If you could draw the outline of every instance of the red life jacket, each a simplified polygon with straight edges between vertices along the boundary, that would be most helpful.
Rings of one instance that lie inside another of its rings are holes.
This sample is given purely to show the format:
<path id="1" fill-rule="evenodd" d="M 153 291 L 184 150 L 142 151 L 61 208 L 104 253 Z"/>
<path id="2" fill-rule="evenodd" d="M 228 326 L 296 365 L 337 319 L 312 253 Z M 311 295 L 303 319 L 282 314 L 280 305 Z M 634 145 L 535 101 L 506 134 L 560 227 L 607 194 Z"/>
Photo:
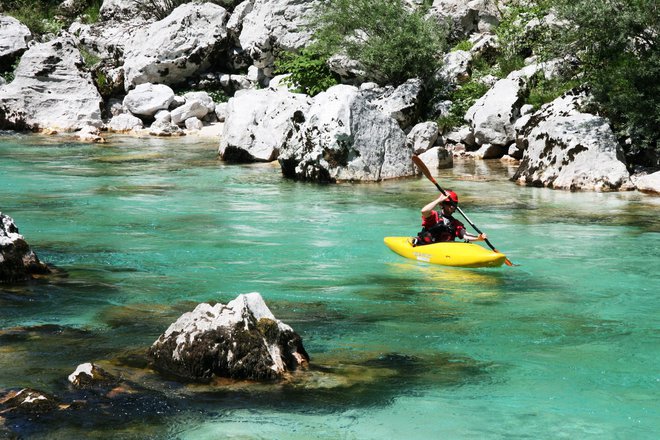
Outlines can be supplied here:
<path id="1" fill-rule="evenodd" d="M 454 241 L 456 237 L 462 235 L 460 231 L 465 229 L 462 223 L 451 216 L 446 216 L 436 212 L 434 220 L 438 219 L 433 225 L 423 227 L 416 238 L 412 243 L 416 246 L 430 244 L 438 242 L 445 242 Z"/>

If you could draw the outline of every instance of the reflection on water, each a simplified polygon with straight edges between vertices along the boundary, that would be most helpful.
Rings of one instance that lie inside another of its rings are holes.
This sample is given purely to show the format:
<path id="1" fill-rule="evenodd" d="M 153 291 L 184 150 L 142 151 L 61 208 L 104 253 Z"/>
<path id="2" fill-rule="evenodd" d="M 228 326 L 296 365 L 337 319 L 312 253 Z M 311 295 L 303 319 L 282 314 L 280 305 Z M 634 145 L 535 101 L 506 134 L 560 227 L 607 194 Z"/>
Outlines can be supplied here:
<path id="1" fill-rule="evenodd" d="M 413 235 L 420 229 L 419 209 L 438 194 L 436 188 L 423 177 L 371 184 L 312 185 L 284 180 L 274 164 L 230 165 L 217 161 L 216 144 L 192 139 L 133 139 L 115 136 L 105 145 L 89 145 L 42 137 L 4 134 L 0 139 L 0 178 L 4 188 L 1 211 L 12 216 L 41 259 L 64 269 L 69 276 L 0 287 L 0 390 L 28 386 L 69 397 L 66 378 L 80 362 L 93 361 L 154 393 L 145 401 L 122 401 L 116 409 L 87 414 L 87 425 L 72 415 L 51 419 L 49 424 L 26 423 L 17 430 L 32 438 L 260 438 L 539 438 L 653 438 L 658 426 L 657 332 L 660 201 L 637 193 L 575 193 L 523 187 L 510 183 L 511 167 L 498 162 L 457 160 L 453 169 L 436 172 L 441 186 L 458 191 L 464 211 L 518 267 L 463 269 L 429 265 L 400 257 L 382 245 L 383 236 Z M 202 301 L 226 303 L 239 294 L 258 290 L 275 315 L 299 332 L 312 359 L 312 369 L 278 385 L 218 382 L 208 385 L 184 385 L 162 379 L 147 367 L 146 349 L 176 318 Z M 121 430 L 115 425 L 122 410 Z"/>

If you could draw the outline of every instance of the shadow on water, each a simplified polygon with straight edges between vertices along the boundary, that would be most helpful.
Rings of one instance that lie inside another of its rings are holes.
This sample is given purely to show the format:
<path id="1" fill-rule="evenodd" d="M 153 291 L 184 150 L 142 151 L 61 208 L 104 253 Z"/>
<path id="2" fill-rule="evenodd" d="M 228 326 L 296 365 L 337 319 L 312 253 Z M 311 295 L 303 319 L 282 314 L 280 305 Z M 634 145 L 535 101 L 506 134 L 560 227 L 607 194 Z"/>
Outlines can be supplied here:
<path id="1" fill-rule="evenodd" d="M 59 438 L 84 433 L 85 438 L 102 438 L 104 433 L 115 438 L 162 438 L 166 429 L 166 419 L 174 415 L 190 419 L 217 417 L 237 409 L 256 411 L 276 410 L 291 413 L 324 415 L 354 409 L 389 406 L 397 397 L 422 395 L 430 387 L 455 387 L 489 380 L 489 365 L 466 357 L 443 353 L 419 356 L 400 353 L 375 353 L 363 352 L 344 357 L 339 353 L 326 353 L 306 371 L 295 372 L 283 382 L 257 383 L 219 379 L 210 384 L 183 384 L 166 381 L 147 368 L 146 347 L 103 354 L 103 348 L 120 336 L 114 331 L 86 331 L 50 325 L 4 330 L 0 336 L 0 343 L 5 347 L 13 347 L 13 353 L 7 353 L 17 362 L 16 354 L 29 352 L 35 358 L 28 361 L 30 365 L 39 365 L 39 356 L 51 363 L 42 369 L 59 369 L 60 377 L 50 380 L 49 392 L 63 405 L 60 409 L 40 414 L 13 412 L 5 414 L 5 425 L 11 433 L 32 438 Z M 86 346 L 97 346 L 96 350 L 85 349 L 78 353 L 79 363 L 85 356 L 98 359 L 105 355 L 108 360 L 97 363 L 132 386 L 134 392 L 104 393 L 74 390 L 65 383 L 66 371 L 62 362 L 74 361 L 73 349 L 83 339 Z M 33 371 L 23 371 L 24 376 L 34 378 L 44 372 L 38 368 Z"/>

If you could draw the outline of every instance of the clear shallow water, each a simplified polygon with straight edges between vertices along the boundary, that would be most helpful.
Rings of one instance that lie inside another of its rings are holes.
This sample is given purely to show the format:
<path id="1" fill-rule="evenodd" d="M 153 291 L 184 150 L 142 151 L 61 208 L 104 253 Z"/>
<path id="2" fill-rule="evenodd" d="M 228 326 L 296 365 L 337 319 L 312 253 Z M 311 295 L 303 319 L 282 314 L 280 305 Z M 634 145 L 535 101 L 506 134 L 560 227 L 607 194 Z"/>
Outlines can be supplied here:
<path id="1" fill-rule="evenodd" d="M 86 145 L 39 137 L 8 135 L 0 136 L 0 211 L 12 216 L 40 259 L 67 271 L 68 277 L 0 288 L 0 388 L 32 387 L 58 394 L 77 363 L 95 361 L 167 396 L 171 410 L 153 414 L 130 413 L 119 420 L 101 415 L 88 422 L 57 420 L 48 427 L 22 427 L 30 437 L 59 438 L 85 437 L 210 439 L 225 438 L 613 438 L 655 438 L 660 427 L 659 329 L 660 199 L 633 193 L 608 194 L 574 193 L 519 187 L 506 180 L 513 170 L 496 163 L 460 163 L 439 175 L 440 183 L 457 191 L 469 216 L 518 267 L 493 269 L 451 269 L 406 260 L 389 251 L 381 241 L 385 235 L 413 235 L 419 228 L 419 208 L 435 196 L 435 187 L 423 178 L 373 184 L 324 186 L 285 181 L 275 165 L 231 166 L 216 160 L 215 144 L 192 139 L 115 139 L 108 145 Z M 250 291 L 259 291 L 275 315 L 299 332 L 315 366 L 309 377 L 289 385 L 248 385 L 183 386 L 163 380 L 144 369 L 144 350 L 181 314 L 203 301 L 225 302 Z"/>

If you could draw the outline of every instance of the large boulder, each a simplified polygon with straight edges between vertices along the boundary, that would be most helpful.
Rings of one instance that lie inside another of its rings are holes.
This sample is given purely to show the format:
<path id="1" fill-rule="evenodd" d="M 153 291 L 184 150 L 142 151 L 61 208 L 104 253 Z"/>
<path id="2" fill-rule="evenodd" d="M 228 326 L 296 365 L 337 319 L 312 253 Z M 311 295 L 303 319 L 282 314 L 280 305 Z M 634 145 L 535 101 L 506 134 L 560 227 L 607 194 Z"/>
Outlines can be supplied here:
<path id="1" fill-rule="evenodd" d="M 401 129 L 405 130 L 418 120 L 421 109 L 422 96 L 424 89 L 424 85 L 423 81 L 417 78 L 412 78 L 397 87 L 390 86 L 369 88 L 361 87 L 365 96 L 376 109 L 385 114 L 393 118 L 398 122 Z"/>
<path id="2" fill-rule="evenodd" d="M 199 304 L 192 312 L 185 313 L 156 340 L 149 350 L 155 368 L 165 374 L 174 376 L 187 381 L 208 381 L 216 377 L 222 377 L 238 379 L 267 380 L 281 379 L 286 373 L 308 365 L 309 358 L 303 346 L 300 336 L 289 326 L 276 319 L 266 305 L 259 293 L 254 292 L 240 295 L 226 305 L 219 303 L 213 306 L 206 303 Z"/>
<path id="3" fill-rule="evenodd" d="M 415 154 L 420 154 L 428 150 L 433 147 L 437 140 L 439 135 L 439 128 L 437 123 L 432 121 L 426 121 L 415 125 L 407 135 L 406 141 L 408 145 L 411 145 Z"/>
<path id="4" fill-rule="evenodd" d="M 13 17 L 0 15 L 0 71 L 5 71 L 9 69 L 16 58 L 28 48 L 28 43 L 32 37 L 29 28 Z"/>
<path id="5" fill-rule="evenodd" d="M 279 50 L 286 51 L 291 51 L 304 47 L 311 37 L 311 30 L 305 26 L 308 19 L 314 11 L 318 0 L 247 0 L 248 5 L 241 9 L 243 15 L 240 28 L 239 42 L 242 50 L 249 56 L 254 66 L 264 70 L 268 78 L 273 76 L 274 53 Z"/>
<path id="6" fill-rule="evenodd" d="M 39 259 L 19 232 L 18 228 L 12 218 L 0 212 L 0 283 L 13 282 L 26 280 L 37 274 L 47 274 L 52 271 L 43 263 Z"/>
<path id="7" fill-rule="evenodd" d="M 125 87 L 127 91 L 141 83 L 159 83 L 173 85 L 182 83 L 190 76 L 204 71 L 211 65 L 211 61 L 221 53 L 226 45 L 227 32 L 226 23 L 229 14 L 223 7 L 210 3 L 185 3 L 173 10 L 170 15 L 163 19 L 137 30 L 126 44 L 124 54 Z"/>
<path id="8" fill-rule="evenodd" d="M 406 136 L 399 126 L 396 120 L 380 111 L 371 103 L 366 95 L 353 86 L 345 85 L 337 85 L 314 97 L 313 103 L 307 113 L 295 121 L 292 132 L 280 154 L 279 160 L 284 176 L 296 179 L 324 182 L 349 181 L 378 181 L 386 179 L 416 175 L 411 160 L 413 152 L 411 145 L 406 145 Z"/>
<path id="9" fill-rule="evenodd" d="M 458 39 L 462 38 L 476 32 L 489 32 L 499 24 L 500 16 L 497 3 L 489 0 L 434 0 L 428 14 L 442 22 L 448 21 L 451 25 L 451 32 L 452 36 Z"/>
<path id="10" fill-rule="evenodd" d="M 174 92 L 169 86 L 162 84 L 157 84 L 145 83 L 139 85 L 132 90 L 124 97 L 123 106 L 127 108 L 133 115 L 154 116 L 159 110 L 167 110 L 175 98 Z"/>
<path id="11" fill-rule="evenodd" d="M 518 133 L 524 152 L 520 166 L 512 179 L 518 183 L 534 186 L 544 186 L 558 189 L 608 191 L 634 189 L 627 170 L 623 153 L 607 120 L 601 117 L 581 112 L 586 96 L 580 93 L 569 93 L 545 105 L 524 124 L 518 128 Z"/>
<path id="12" fill-rule="evenodd" d="M 92 55 L 96 56 L 115 67 L 121 66 L 123 63 L 125 46 L 135 32 L 147 24 L 144 20 L 138 19 L 133 19 L 129 21 L 121 21 L 99 22 L 92 24 L 88 24 L 78 21 L 74 21 L 69 28 L 69 32 L 75 39 L 78 46 L 83 48 Z"/>
<path id="13" fill-rule="evenodd" d="M 120 21 L 144 17 L 148 16 L 146 9 L 147 5 L 151 5 L 155 8 L 163 8 L 168 1 L 169 0 L 152 0 L 148 1 L 128 0 L 103 0 L 102 4 L 99 11 L 100 17 L 105 21 L 113 20 Z"/>
<path id="14" fill-rule="evenodd" d="M 291 135 L 292 127 L 295 120 L 305 113 L 311 104 L 310 99 L 305 95 L 267 89 L 260 90 L 248 90 L 237 92 L 235 96 L 230 99 L 226 107 L 226 113 L 219 151 L 220 156 L 226 161 L 239 162 L 272 161 L 276 160 L 287 139 Z"/>
<path id="15" fill-rule="evenodd" d="M 511 143 L 515 140 L 514 124 L 520 116 L 520 109 L 524 103 L 527 92 L 527 81 L 523 77 L 514 79 L 505 78 L 500 80 L 483 96 L 476 101 L 466 112 L 465 118 L 469 123 L 473 130 L 476 145 L 490 144 L 505 146 Z"/>
<path id="16" fill-rule="evenodd" d="M 637 173 L 631 177 L 637 189 L 642 192 L 650 194 L 660 195 L 660 170 L 655 172 L 649 173 L 645 172 Z"/>
<path id="17" fill-rule="evenodd" d="M 19 129 L 75 131 L 88 125 L 102 127 L 101 114 L 102 98 L 93 82 L 90 74 L 83 69 L 83 60 L 71 37 L 67 33 L 51 41 L 34 45 L 24 53 L 16 70 L 14 81 L 0 88 L 0 128 Z"/>

